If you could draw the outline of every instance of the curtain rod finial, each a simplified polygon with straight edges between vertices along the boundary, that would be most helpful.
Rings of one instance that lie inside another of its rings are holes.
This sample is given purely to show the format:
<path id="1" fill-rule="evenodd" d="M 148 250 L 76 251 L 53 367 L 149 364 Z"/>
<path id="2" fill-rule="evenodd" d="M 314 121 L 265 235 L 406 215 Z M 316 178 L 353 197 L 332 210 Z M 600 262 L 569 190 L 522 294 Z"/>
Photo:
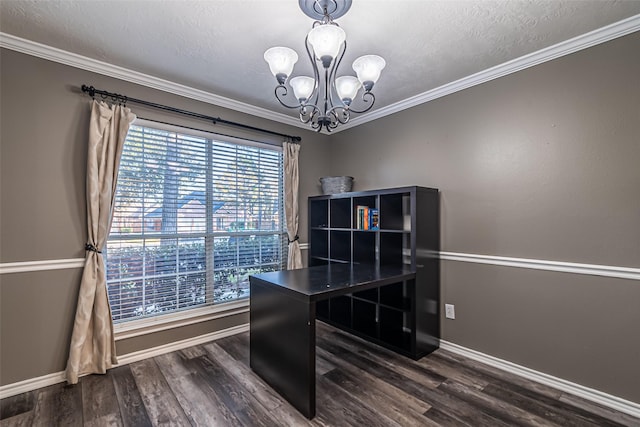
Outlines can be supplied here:
<path id="1" fill-rule="evenodd" d="M 93 98 L 95 97 L 95 93 L 96 89 L 92 86 L 88 86 L 83 84 L 81 87 L 81 88 L 83 92 L 88 92 L 89 95 Z"/>

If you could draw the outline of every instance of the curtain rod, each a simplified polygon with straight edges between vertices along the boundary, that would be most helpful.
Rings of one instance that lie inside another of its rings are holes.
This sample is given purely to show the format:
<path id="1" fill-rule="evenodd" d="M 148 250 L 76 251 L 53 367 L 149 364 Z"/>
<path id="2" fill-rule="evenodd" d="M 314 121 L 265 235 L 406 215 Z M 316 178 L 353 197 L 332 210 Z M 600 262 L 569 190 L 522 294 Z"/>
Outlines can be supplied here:
<path id="1" fill-rule="evenodd" d="M 235 122 L 222 119 L 218 117 L 214 117 L 177 108 L 151 102 L 129 97 L 119 94 L 96 89 L 92 86 L 83 85 L 81 87 L 82 93 L 88 93 L 93 99 L 97 93 L 104 99 L 111 98 L 113 101 L 125 103 L 130 102 L 180 114 L 205 120 L 210 121 L 215 125 L 219 123 L 268 134 L 275 135 L 288 138 L 295 142 L 300 142 L 302 138 L 298 136 L 293 136 L 260 128 Z"/>

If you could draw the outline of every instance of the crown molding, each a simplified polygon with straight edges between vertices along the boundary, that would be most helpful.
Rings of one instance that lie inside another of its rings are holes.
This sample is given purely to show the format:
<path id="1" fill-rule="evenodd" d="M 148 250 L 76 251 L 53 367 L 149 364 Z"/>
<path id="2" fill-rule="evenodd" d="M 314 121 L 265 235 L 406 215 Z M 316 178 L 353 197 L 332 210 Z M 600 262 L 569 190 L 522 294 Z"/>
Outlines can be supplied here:
<path id="1" fill-rule="evenodd" d="M 301 128 L 308 129 L 306 125 L 296 118 L 211 93 L 131 70 L 86 57 L 70 52 L 14 36 L 0 31 L 0 47 L 5 48 L 26 54 L 114 78 L 196 100 L 248 114 L 281 123 Z"/>
<path id="2" fill-rule="evenodd" d="M 640 14 L 628 18 L 526 55 L 441 86 L 387 106 L 375 110 L 369 113 L 351 119 L 348 123 L 337 128 L 331 133 L 336 133 L 404 110 L 489 81 L 532 67 L 623 36 L 640 30 Z"/>
<path id="3" fill-rule="evenodd" d="M 639 14 L 584 34 L 471 75 L 354 118 L 331 132 L 334 134 L 445 96 L 540 64 L 626 35 L 640 30 L 640 14 Z M 104 75 L 181 96 L 248 114 L 292 126 L 309 130 L 308 125 L 300 122 L 297 118 L 197 89 L 113 65 L 56 48 L 24 39 L 0 31 L 0 47 Z M 323 130 L 322 134 L 331 134 Z"/>

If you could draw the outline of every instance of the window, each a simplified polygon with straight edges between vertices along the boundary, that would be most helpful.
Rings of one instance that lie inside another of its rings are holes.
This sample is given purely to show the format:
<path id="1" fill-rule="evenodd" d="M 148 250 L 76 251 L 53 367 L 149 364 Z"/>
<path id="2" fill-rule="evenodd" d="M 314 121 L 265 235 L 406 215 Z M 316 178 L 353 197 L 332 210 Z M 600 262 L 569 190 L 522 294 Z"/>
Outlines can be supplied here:
<path id="1" fill-rule="evenodd" d="M 240 140 L 139 120 L 129 130 L 121 158 L 112 225 L 106 248 L 107 284 L 114 323 L 245 298 L 249 295 L 248 275 L 260 272 L 281 270 L 286 259 L 286 242 L 284 236 L 282 150 L 277 147 Z"/>

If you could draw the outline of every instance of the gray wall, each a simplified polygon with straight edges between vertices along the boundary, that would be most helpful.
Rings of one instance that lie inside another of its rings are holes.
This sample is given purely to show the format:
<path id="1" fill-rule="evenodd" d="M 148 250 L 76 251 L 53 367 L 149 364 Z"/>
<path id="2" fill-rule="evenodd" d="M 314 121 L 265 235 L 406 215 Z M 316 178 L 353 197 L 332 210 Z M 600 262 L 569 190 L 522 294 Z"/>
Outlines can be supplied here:
<path id="1" fill-rule="evenodd" d="M 301 167 L 301 242 L 306 242 L 306 196 L 318 193 L 317 177 L 330 174 L 356 176 L 355 190 L 408 185 L 434 186 L 442 190 L 442 249 L 446 251 L 635 267 L 640 267 L 640 86 L 640 34 L 634 34 L 327 137 L 1 49 L 1 77 L 0 262 L 82 257 L 85 239 L 84 170 L 87 99 L 70 90 L 84 83 L 137 97 L 302 136 Z M 640 345 L 637 335 L 640 325 L 640 287 L 638 281 L 442 261 L 442 301 L 456 304 L 456 320 L 443 320 L 443 339 L 640 403 Z M 64 370 L 79 278 L 79 269 L 0 275 L 0 385 Z M 245 322 L 243 315 L 232 319 L 121 341 L 117 352 L 123 354 Z M 174 120 L 154 112 L 138 110 L 140 117 Z"/>
<path id="2" fill-rule="evenodd" d="M 251 116 L 7 50 L 0 51 L 1 100 L 0 169 L 0 263 L 78 258 L 84 257 L 84 244 L 86 240 L 85 197 L 86 142 L 90 98 L 79 93 L 79 85 L 84 84 L 134 97 L 303 137 L 300 159 L 301 180 L 300 197 L 304 202 L 309 194 L 318 194 L 317 178 L 324 175 L 328 163 L 327 136 Z M 0 275 L 0 386 L 64 370 L 75 309 L 81 269 L 69 269 Z M 245 314 L 117 342 L 117 354 L 124 354 L 200 335 L 247 322 Z M 239 135 L 234 128 L 207 124 L 132 105 L 133 110 L 141 117 Z M 301 203 L 301 240 L 306 241 L 306 203 Z"/>
<path id="3" fill-rule="evenodd" d="M 414 185 L 436 187 L 441 190 L 442 251 L 640 268 L 640 54 L 640 32 L 621 38 L 439 99 L 336 134 L 331 141 L 331 174 L 355 176 L 355 190 Z M 442 301 L 456 305 L 456 320 L 443 319 L 443 336 L 445 340 L 640 403 L 640 281 L 447 261 L 442 261 Z"/>

